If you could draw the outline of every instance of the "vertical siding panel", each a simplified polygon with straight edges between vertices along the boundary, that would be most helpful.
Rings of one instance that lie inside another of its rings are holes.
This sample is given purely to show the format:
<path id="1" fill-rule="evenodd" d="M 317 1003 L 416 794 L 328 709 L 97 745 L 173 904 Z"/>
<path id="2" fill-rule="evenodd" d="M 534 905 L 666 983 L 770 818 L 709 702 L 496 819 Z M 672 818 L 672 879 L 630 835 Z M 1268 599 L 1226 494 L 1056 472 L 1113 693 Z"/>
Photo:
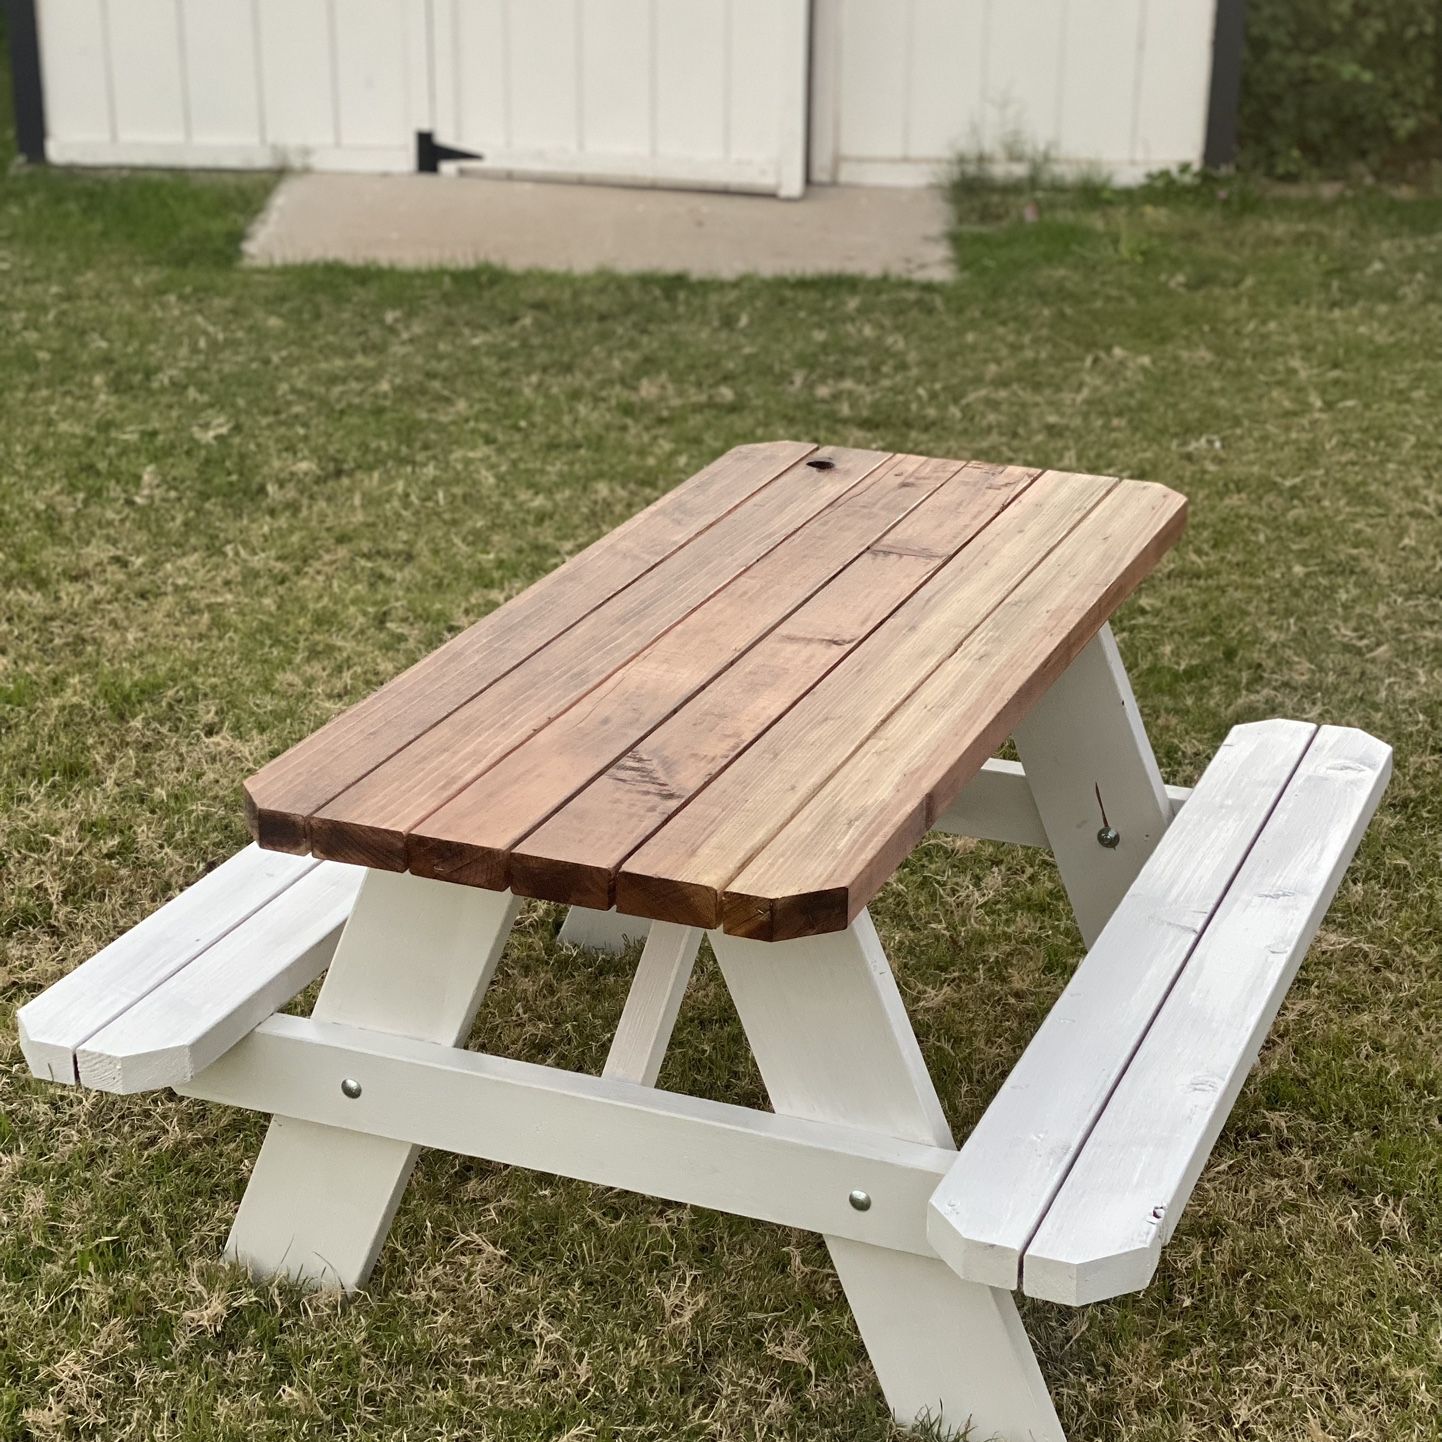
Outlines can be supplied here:
<path id="1" fill-rule="evenodd" d="M 600 155 L 650 155 L 651 77 L 650 0 L 582 0 L 581 81 L 581 126 L 585 152 Z"/>
<path id="2" fill-rule="evenodd" d="M 437 123 L 434 105 L 431 0 L 402 0 L 403 9 L 405 83 L 404 122 L 407 146 L 414 142 L 414 131 L 435 130 Z"/>
<path id="3" fill-rule="evenodd" d="M 911 0 L 843 0 L 841 9 L 839 154 L 842 158 L 899 159 L 906 154 L 907 71 L 906 8 Z"/>
<path id="4" fill-rule="evenodd" d="M 1215 0 L 1146 0 L 1145 41 L 1138 92 L 1133 160 L 1148 166 L 1172 166 L 1184 162 L 1199 164 L 1203 154 L 1215 21 Z"/>
<path id="5" fill-rule="evenodd" d="M 221 0 L 181 0 L 185 76 L 192 140 L 199 144 L 259 144 L 263 139 L 257 89 L 255 39 L 252 4 Z"/>
<path id="6" fill-rule="evenodd" d="M 725 0 L 658 0 L 656 15 L 656 154 L 663 156 L 718 160 L 726 155 L 727 72 L 725 58 L 727 32 Z"/>
<path id="7" fill-rule="evenodd" d="M 578 41 L 573 0 L 517 0 L 509 9 L 509 64 L 511 143 L 517 151 L 574 153 L 579 147 L 578 84 Z"/>
<path id="8" fill-rule="evenodd" d="M 985 147 L 996 157 L 1020 150 L 1029 157 L 1043 150 L 1060 150 L 1059 88 L 1066 23 L 1066 0 L 989 0 L 988 41 L 983 130 Z"/>
<path id="9" fill-rule="evenodd" d="M 976 150 L 982 144 L 981 121 L 983 85 L 984 0 L 911 0 L 913 10 L 909 86 L 908 158 L 925 160 L 948 157 L 960 150 Z"/>
<path id="10" fill-rule="evenodd" d="M 838 130 L 841 95 L 839 81 L 841 27 L 840 0 L 814 0 L 812 17 L 810 81 L 810 127 L 808 166 L 810 180 L 823 183 L 835 182 L 837 177 Z"/>
<path id="11" fill-rule="evenodd" d="M 1060 132 L 1068 158 L 1123 164 L 1130 160 L 1137 73 L 1138 34 L 1142 20 L 1140 0 L 1072 0 L 1061 83 Z"/>
<path id="12" fill-rule="evenodd" d="M 337 81 L 338 144 L 362 146 L 406 146 L 409 141 L 406 119 L 406 15 L 400 0 L 339 0 L 334 9 L 335 73 Z"/>
<path id="13" fill-rule="evenodd" d="M 269 143 L 284 146 L 331 146 L 336 144 L 330 24 L 326 0 L 258 0 L 258 22 L 263 104 Z"/>
<path id="14" fill-rule="evenodd" d="M 186 138 L 185 102 L 180 60 L 181 44 L 175 0 L 112 0 L 109 11 L 110 66 L 113 90 L 116 134 L 118 141 L 183 144 Z"/>
<path id="15" fill-rule="evenodd" d="M 108 63 L 102 0 L 43 0 L 37 7 L 47 138 L 58 142 L 113 140 Z"/>
<path id="16" fill-rule="evenodd" d="M 454 94 L 454 116 L 441 140 L 487 154 L 508 148 L 507 97 L 507 0 L 437 0 L 450 6 L 454 52 L 446 61 L 437 56 L 437 69 L 446 71 Z"/>
<path id="17" fill-rule="evenodd" d="M 440 140 L 455 144 L 464 144 L 459 88 L 457 84 L 459 53 L 457 0 L 426 0 L 430 5 L 431 53 L 428 57 L 433 86 L 432 107 L 433 126 L 420 128 L 432 128 Z"/>
<path id="18" fill-rule="evenodd" d="M 776 163 L 780 138 L 781 104 L 793 102 L 792 85 L 784 84 L 781 73 L 783 12 L 795 0 L 731 0 L 728 43 L 729 51 L 727 110 L 728 156 L 733 159 Z"/>

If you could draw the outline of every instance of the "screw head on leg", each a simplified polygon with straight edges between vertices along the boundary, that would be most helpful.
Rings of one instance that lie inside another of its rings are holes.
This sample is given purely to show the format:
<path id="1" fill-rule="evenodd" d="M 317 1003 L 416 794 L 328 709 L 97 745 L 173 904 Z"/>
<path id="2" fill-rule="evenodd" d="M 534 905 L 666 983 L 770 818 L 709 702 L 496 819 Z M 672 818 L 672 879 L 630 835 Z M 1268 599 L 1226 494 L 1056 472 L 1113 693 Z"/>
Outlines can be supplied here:
<path id="1" fill-rule="evenodd" d="M 1097 832 L 1097 842 L 1106 849 L 1114 849 L 1119 845 L 1120 839 L 1119 831 L 1110 826 L 1104 826 Z"/>
<path id="2" fill-rule="evenodd" d="M 346 1077 L 341 1080 L 340 1088 L 343 1095 L 349 1099 L 358 1099 L 362 1094 L 362 1087 L 359 1081 L 350 1077 Z"/>

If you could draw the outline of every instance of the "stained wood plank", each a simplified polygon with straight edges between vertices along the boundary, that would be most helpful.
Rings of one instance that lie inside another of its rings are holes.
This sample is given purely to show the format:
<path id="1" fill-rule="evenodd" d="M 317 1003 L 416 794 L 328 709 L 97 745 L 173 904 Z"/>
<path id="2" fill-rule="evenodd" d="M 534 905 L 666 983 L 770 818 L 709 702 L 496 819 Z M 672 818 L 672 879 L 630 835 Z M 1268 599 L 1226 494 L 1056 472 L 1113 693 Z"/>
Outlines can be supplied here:
<path id="1" fill-rule="evenodd" d="M 495 611 L 485 617 L 256 773 L 246 784 L 247 813 L 252 832 L 265 848 L 303 853 L 308 849 L 307 818 L 346 788 L 618 592 L 623 591 L 817 449 L 808 443 L 780 441 L 737 447 Z"/>
<path id="2" fill-rule="evenodd" d="M 1177 817 L 961 1149 L 958 1160 L 932 1200 L 928 1231 L 939 1254 L 964 1278 L 996 1286 L 1018 1288 L 1023 1254 L 1089 1133 L 1167 995 L 1313 739 L 1316 727 L 1295 721 L 1272 721 L 1233 728 Z"/>
<path id="3" fill-rule="evenodd" d="M 967 517 L 972 530 L 1003 504 L 1003 494 L 990 486 L 995 470 L 962 471 L 962 463 L 900 456 L 801 528 L 585 697 L 584 704 L 574 707 L 508 755 L 424 821 L 408 837 L 408 868 L 419 874 L 498 889 L 508 886 L 511 849 L 573 795 L 702 690 L 749 648 L 766 644 L 799 608 L 835 614 L 832 585 L 871 545 L 887 546 L 890 532 L 931 497 L 949 504 L 928 507 L 928 516 Z M 805 683 L 805 673 L 792 667 L 785 677 L 788 692 Z M 853 613 L 874 607 L 874 596 L 850 597 Z M 597 841 L 614 845 L 615 829 L 609 821 Z M 845 628 L 856 623 L 844 614 L 833 619 Z M 675 809 L 675 793 L 664 804 Z"/>
<path id="4" fill-rule="evenodd" d="M 310 819 L 312 854 L 393 870 L 406 868 L 406 833 L 469 783 L 580 700 L 655 640 L 888 460 L 884 453 L 836 449 L 789 468 L 762 492 L 735 509 L 587 615 L 346 790 Z"/>
<path id="5" fill-rule="evenodd" d="M 1322 726 L 1086 1141 L 1025 1254 L 1022 1281 L 1029 1294 L 1078 1305 L 1139 1289 L 1151 1279 L 1162 1246 L 1169 1239 L 1293 979 L 1382 795 L 1391 771 L 1391 749 L 1363 732 Z"/>
<path id="6" fill-rule="evenodd" d="M 969 542 L 1036 477 L 1037 471 L 970 464 L 894 525 L 825 588 L 773 630 L 736 663 L 626 753 L 512 851 L 510 884 L 520 894 L 546 898 L 583 897 L 586 905 L 608 905 L 621 862 L 857 645 L 899 605 Z"/>
<path id="7" fill-rule="evenodd" d="M 1114 480 L 1047 473 L 1036 481 L 964 550 L 823 679 L 624 864 L 617 879 L 617 905 L 622 911 L 716 928 L 721 922 L 721 894 L 732 880 L 921 680 L 956 650 L 967 633 L 996 606 L 1023 576 L 1116 487 Z"/>
<path id="8" fill-rule="evenodd" d="M 878 669 L 877 687 L 904 699 L 878 728 L 831 768 L 833 773 L 727 887 L 722 904 L 722 927 L 733 934 L 773 940 L 843 928 L 862 909 L 1029 708 L 1048 689 L 1179 535 L 1185 519 L 1185 500 L 1165 487 L 1132 484 L 1112 492 L 1050 550 L 1035 550 L 1035 564 L 1016 573 L 979 625 L 974 614 L 959 619 L 964 642 L 909 694 L 893 663 Z"/>

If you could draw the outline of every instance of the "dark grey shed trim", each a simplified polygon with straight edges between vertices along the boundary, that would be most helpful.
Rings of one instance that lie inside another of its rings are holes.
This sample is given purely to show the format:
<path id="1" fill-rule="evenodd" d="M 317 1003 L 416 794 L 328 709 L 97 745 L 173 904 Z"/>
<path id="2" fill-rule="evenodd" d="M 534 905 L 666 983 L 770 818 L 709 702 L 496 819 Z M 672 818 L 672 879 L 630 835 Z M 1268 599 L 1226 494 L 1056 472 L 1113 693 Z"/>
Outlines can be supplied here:
<path id="1" fill-rule="evenodd" d="M 4 0 L 7 35 L 10 53 L 18 151 L 27 161 L 34 164 L 45 164 L 45 125 L 36 8 L 36 0 Z"/>
<path id="2" fill-rule="evenodd" d="M 1244 53 L 1246 0 L 1217 0 L 1211 81 L 1204 149 L 1204 164 L 1212 169 L 1234 165 L 1237 155 L 1241 79 Z"/>

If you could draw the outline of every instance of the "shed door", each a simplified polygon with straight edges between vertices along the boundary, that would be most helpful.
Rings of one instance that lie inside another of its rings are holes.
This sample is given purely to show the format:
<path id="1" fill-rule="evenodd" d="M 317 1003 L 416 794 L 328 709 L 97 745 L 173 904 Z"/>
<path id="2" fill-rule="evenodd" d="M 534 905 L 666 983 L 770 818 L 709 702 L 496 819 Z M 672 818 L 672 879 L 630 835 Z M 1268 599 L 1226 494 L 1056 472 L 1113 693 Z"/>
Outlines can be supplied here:
<path id="1" fill-rule="evenodd" d="M 804 190 L 810 0 L 433 0 L 435 136 L 443 144 L 483 154 L 467 170 L 590 180 L 755 191 L 796 197 Z"/>

